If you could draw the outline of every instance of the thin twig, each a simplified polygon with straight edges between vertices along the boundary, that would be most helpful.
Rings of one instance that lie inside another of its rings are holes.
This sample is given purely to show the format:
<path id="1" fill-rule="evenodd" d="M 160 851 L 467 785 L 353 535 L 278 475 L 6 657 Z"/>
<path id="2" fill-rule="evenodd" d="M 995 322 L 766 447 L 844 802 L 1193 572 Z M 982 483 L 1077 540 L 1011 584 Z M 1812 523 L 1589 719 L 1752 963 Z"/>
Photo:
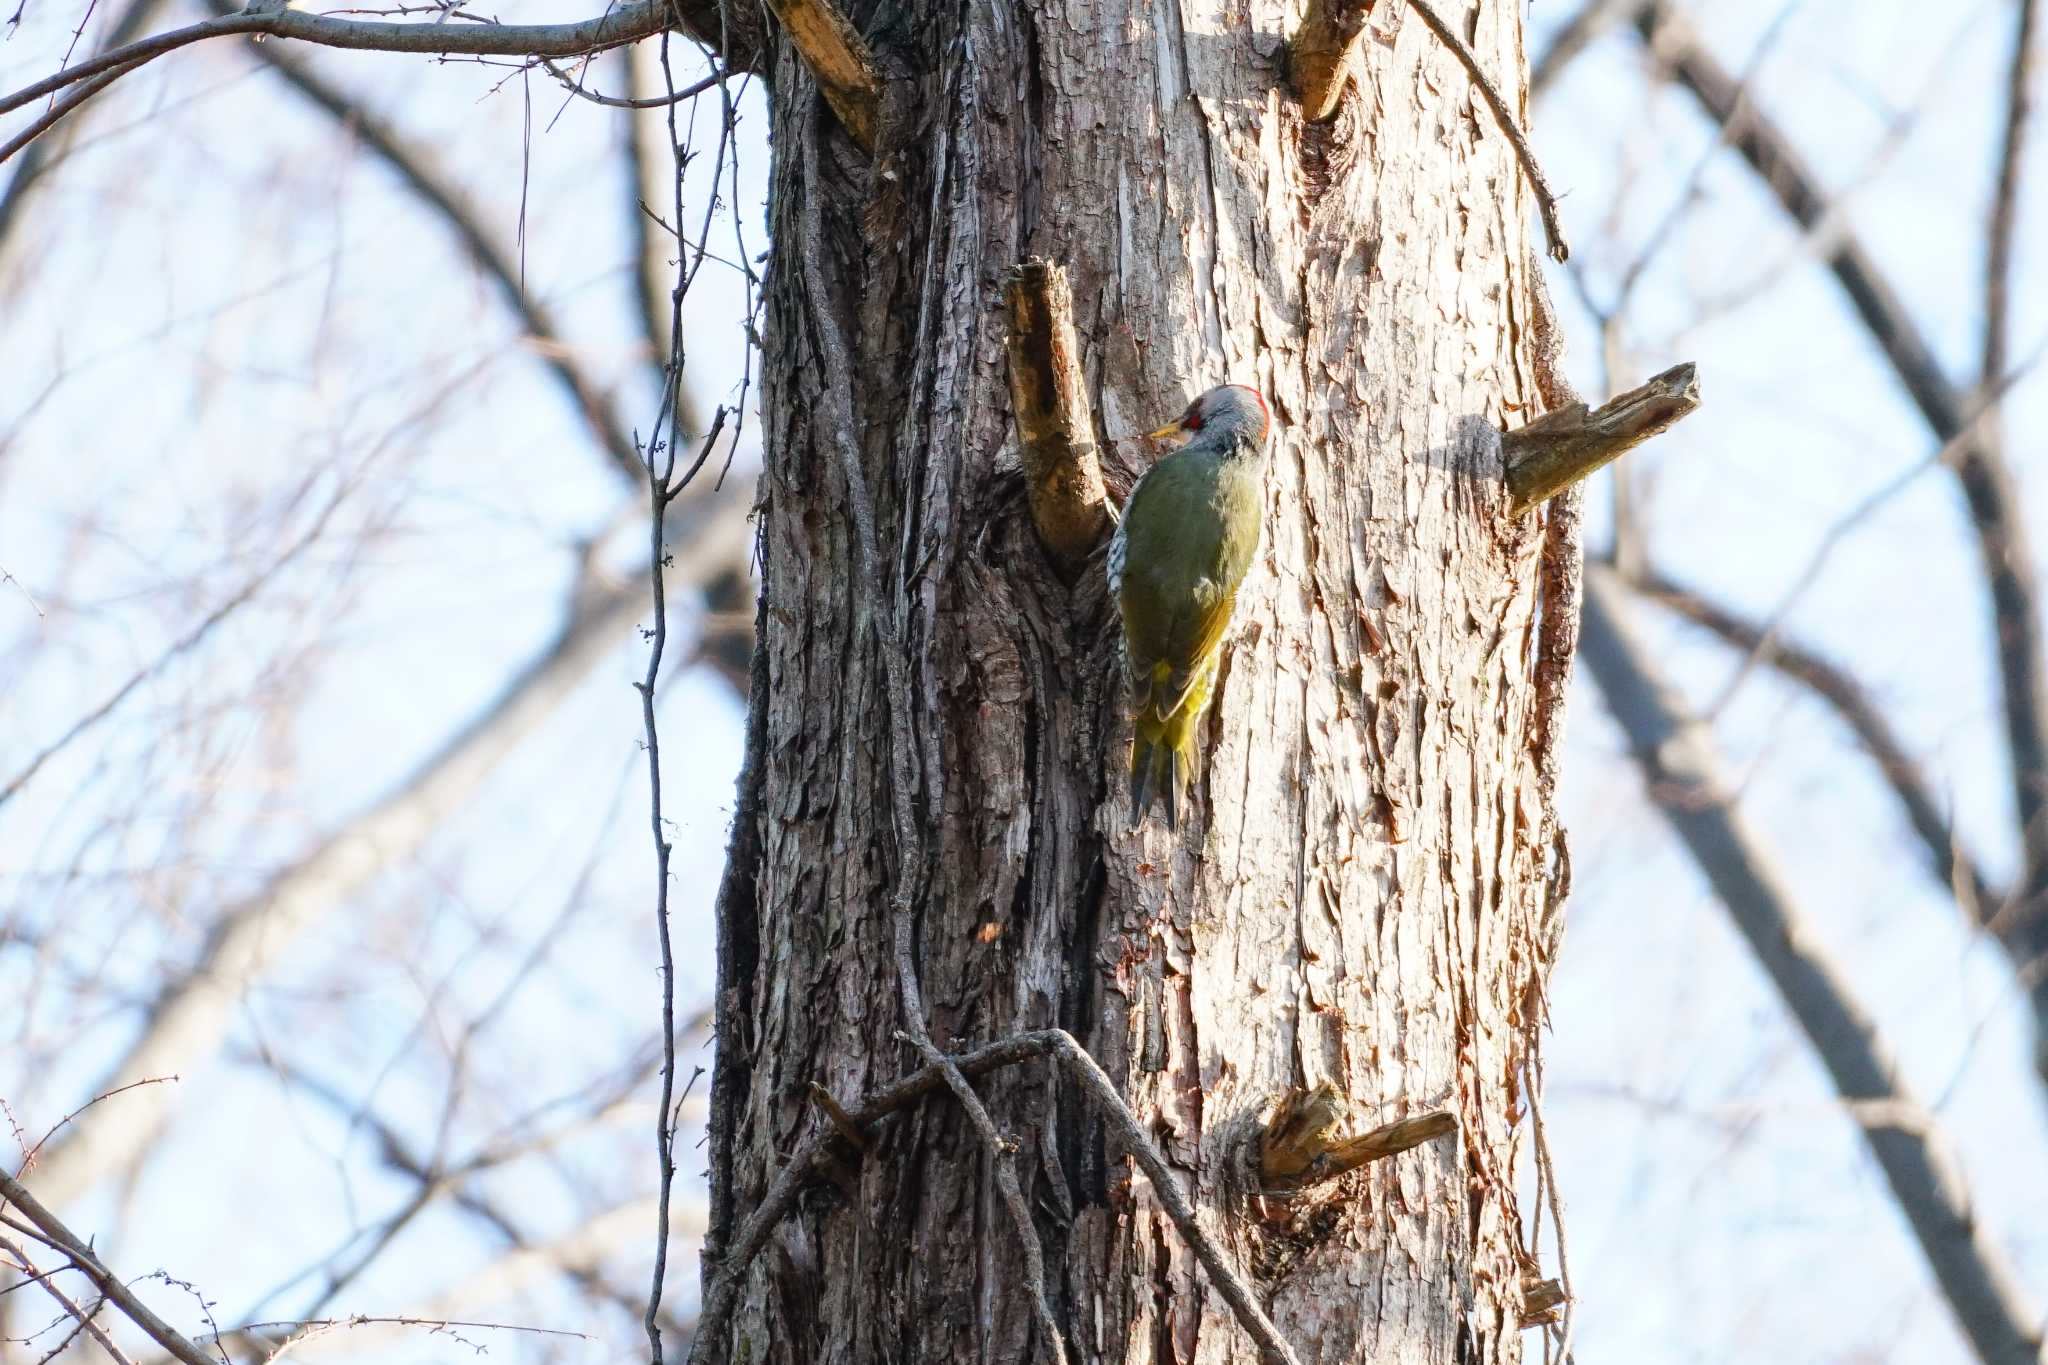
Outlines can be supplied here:
<path id="1" fill-rule="evenodd" d="M 0 98 L 1 115 L 71 85 L 111 71 L 125 71 L 185 46 L 213 38 L 254 35 L 297 39 L 324 46 L 428 55 L 483 55 L 533 57 L 576 57 L 626 44 L 661 31 L 670 8 L 665 0 L 631 0 L 590 19 L 565 24 L 504 24 L 448 25 L 353 21 L 282 7 L 224 15 L 109 50 Z"/>
<path id="2" fill-rule="evenodd" d="M 15 1178 L 0 1167 L 0 1208 L 12 1203 L 49 1244 L 63 1252 L 81 1273 L 93 1282 L 95 1288 L 150 1337 L 185 1365 L 221 1365 L 142 1302 L 128 1287 L 101 1262 L 93 1250 Z"/>
<path id="3" fill-rule="evenodd" d="M 1510 142 L 1536 199 L 1547 237 L 1550 255 L 1561 264 L 1569 258 L 1570 249 L 1559 218 L 1556 199 L 1515 117 L 1496 87 L 1482 69 L 1475 55 L 1425 0 L 1405 0 L 1408 5 L 1431 31 L 1457 58 L 1481 93 L 1503 133 Z"/>
<path id="4" fill-rule="evenodd" d="M 21 1246 L 4 1238 L 0 1238 L 0 1249 L 13 1258 L 17 1270 L 41 1286 L 96 1344 L 118 1365 L 134 1365 L 132 1359 L 121 1351 L 95 1320 L 99 1311 L 99 1307 L 88 1313 L 64 1293 L 50 1274 L 37 1268 Z M 107 1301 L 103 1296 L 101 1306 Z"/>
<path id="5" fill-rule="evenodd" d="M 631 110 L 647 110 L 665 107 L 691 99 L 719 86 L 727 78 L 722 71 L 705 77 L 685 88 L 659 96 L 640 98 L 607 96 L 588 89 L 551 59 L 541 58 L 539 63 L 574 95 L 589 102 L 603 106 Z"/>

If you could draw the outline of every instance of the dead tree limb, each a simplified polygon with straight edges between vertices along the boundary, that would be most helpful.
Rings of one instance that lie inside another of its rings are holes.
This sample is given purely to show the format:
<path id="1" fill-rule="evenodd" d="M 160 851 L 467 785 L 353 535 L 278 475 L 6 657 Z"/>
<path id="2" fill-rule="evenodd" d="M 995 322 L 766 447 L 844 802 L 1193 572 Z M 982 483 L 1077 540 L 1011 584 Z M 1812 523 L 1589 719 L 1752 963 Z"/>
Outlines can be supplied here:
<path id="1" fill-rule="evenodd" d="M 1347 1139 L 1336 1136 L 1347 1107 L 1340 1093 L 1326 1083 L 1310 1091 L 1296 1092 L 1276 1106 L 1260 1135 L 1259 1170 L 1262 1186 L 1269 1191 L 1291 1191 L 1338 1178 L 1363 1165 L 1392 1156 L 1458 1130 L 1457 1115 L 1447 1110 L 1433 1110 L 1385 1124 Z"/>
<path id="2" fill-rule="evenodd" d="M 1377 0 L 1311 0 L 1300 25 L 1288 40 L 1286 56 L 1289 79 L 1302 103 L 1304 118 L 1310 122 L 1322 122 L 1336 115 L 1346 81 L 1350 75 L 1358 39 L 1370 17 Z"/>
<path id="3" fill-rule="evenodd" d="M 1625 587 L 1610 570 L 1588 569 L 1583 654 L 1644 775 L 1647 788 L 1688 848 L 1815 1051 L 1860 1129 L 1961 1328 L 1986 1365 L 2039 1365 L 2042 1317 L 1972 1206 L 1971 1196 L 1935 1118 L 1907 1088 L 1893 1055 L 1839 970 L 1821 949 L 1778 868 L 1734 805 L 1709 733 L 1663 680 L 1625 622 Z"/>
<path id="4" fill-rule="evenodd" d="M 1658 435 L 1698 408 L 1701 402 L 1695 365 L 1687 361 L 1592 410 L 1579 401 L 1551 411 L 1502 437 L 1511 510 L 1519 513 L 1558 494 L 1651 437 Z"/>
<path id="5" fill-rule="evenodd" d="M 1108 502 L 1073 322 L 1071 293 L 1064 268 L 1043 258 L 1030 258 L 1018 266 L 1006 283 L 1008 370 L 1014 424 L 1018 435 L 1031 519 L 1062 581 L 1072 585 L 1109 524 Z"/>
<path id="6" fill-rule="evenodd" d="M 767 0 L 767 4 L 838 120 L 861 149 L 873 152 L 879 127 L 883 81 L 867 43 L 831 0 Z"/>

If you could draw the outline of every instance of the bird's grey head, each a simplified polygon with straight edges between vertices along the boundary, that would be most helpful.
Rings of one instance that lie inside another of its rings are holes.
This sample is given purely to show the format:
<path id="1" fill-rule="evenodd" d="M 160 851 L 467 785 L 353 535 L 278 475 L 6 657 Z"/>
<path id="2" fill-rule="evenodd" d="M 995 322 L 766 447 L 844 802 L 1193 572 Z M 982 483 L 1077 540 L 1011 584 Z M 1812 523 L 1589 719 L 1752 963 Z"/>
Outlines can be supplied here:
<path id="1" fill-rule="evenodd" d="M 1152 434 L 1153 438 L 1211 442 L 1228 441 L 1254 451 L 1262 449 L 1269 429 L 1269 413 L 1262 397 L 1255 389 L 1241 385 L 1223 385 L 1208 390 L 1193 401 L 1178 420 Z"/>

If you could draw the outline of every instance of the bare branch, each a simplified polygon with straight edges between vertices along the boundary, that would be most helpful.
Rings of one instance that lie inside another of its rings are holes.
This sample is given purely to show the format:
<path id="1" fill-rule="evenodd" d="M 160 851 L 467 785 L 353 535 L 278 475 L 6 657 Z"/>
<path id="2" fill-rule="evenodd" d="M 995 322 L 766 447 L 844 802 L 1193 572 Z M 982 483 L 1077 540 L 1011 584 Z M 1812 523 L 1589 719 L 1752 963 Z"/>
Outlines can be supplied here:
<path id="1" fill-rule="evenodd" d="M 1962 1329 L 1987 1365 L 2035 1365 L 2042 1351 L 2041 1317 L 1979 1217 L 1935 1119 L 1906 1087 L 1893 1056 L 1834 963 L 1826 957 L 1759 839 L 1734 807 L 1708 733 L 1663 681 L 1625 623 L 1624 587 L 1609 570 L 1588 572 L 1584 656 L 1629 742 L 1648 789 L 1694 857 L 1812 1045 L 1856 1120 Z"/>
<path id="2" fill-rule="evenodd" d="M 487 55 L 521 57 L 574 57 L 605 50 L 660 32 L 667 13 L 666 0 L 631 0 L 590 19 L 564 24 L 480 24 L 375 22 L 335 18 L 270 2 L 277 7 L 239 11 L 114 48 L 0 98 L 0 114 L 8 112 L 102 73 L 129 69 L 196 42 L 240 35 L 291 38 L 323 46 L 427 55 Z"/>
<path id="3" fill-rule="evenodd" d="M 1824 701 L 1861 743 L 1904 808 L 1929 857 L 1930 869 L 1946 890 L 1958 891 L 1966 913 L 1981 927 L 2004 899 L 1961 846 L 1959 837 L 1922 770 L 1860 682 L 1843 669 L 1809 649 L 1787 641 L 1724 606 L 1655 573 L 1647 573 L 1630 584 L 1655 601 L 1782 673 Z"/>
<path id="4" fill-rule="evenodd" d="M 75 1302 L 56 1284 L 52 1275 L 37 1268 L 22 1247 L 4 1238 L 0 1238 L 0 1250 L 12 1257 L 18 1270 L 45 1290 L 91 1339 L 118 1365 L 134 1365 L 133 1361 L 117 1346 L 95 1320 L 99 1311 L 98 1306 L 89 1313 Z M 56 1350 L 43 1358 L 47 1361 L 63 1350 L 62 1344 Z"/>
<path id="5" fill-rule="evenodd" d="M 669 0 L 632 0 L 591 19 L 561 24 L 392 23 L 346 19 L 285 7 L 284 0 L 258 0 L 250 7 L 163 34 L 119 46 L 0 98 L 0 115 L 73 85 L 78 87 L 16 137 L 0 147 L 2 164 L 112 81 L 169 52 L 207 39 L 245 35 L 296 39 L 321 46 L 437 56 L 498 56 L 536 59 L 588 56 L 661 32 L 673 8 Z"/>
<path id="6" fill-rule="evenodd" d="M 408 144 L 401 134 L 308 66 L 266 44 L 250 44 L 248 54 L 268 66 L 307 101 L 350 129 L 353 136 L 406 185 L 432 213 L 448 226 L 473 264 L 486 276 L 535 344 L 530 348 L 553 375 L 571 405 L 602 446 L 615 470 L 636 481 L 643 475 L 639 455 L 610 398 L 584 370 L 573 347 L 566 342 L 551 309 L 528 291 L 515 255 L 500 242 L 463 191 L 435 166 L 426 150 Z M 231 0 L 208 0 L 216 12 L 231 13 Z"/>
<path id="7" fill-rule="evenodd" d="M 1063 267 L 1035 256 L 1019 265 L 1006 284 L 1009 384 L 1032 521 L 1062 580 L 1071 586 L 1108 526 L 1109 510 L 1073 322 L 1071 291 Z"/>
<path id="8" fill-rule="evenodd" d="M 4 251 L 6 243 L 29 190 L 51 166 L 54 153 L 48 140 L 42 140 L 28 147 L 16 160 L 15 170 L 4 191 L 0 191 L 0 251 Z M 109 50 L 132 41 L 142 28 L 153 19 L 164 0 L 130 0 L 130 4 L 108 30 L 100 50 Z"/>
<path id="9" fill-rule="evenodd" d="M 126 1284 L 100 1261 L 90 1246 L 51 1212 L 23 1184 L 0 1167 L 0 1204 L 13 1204 L 52 1246 L 59 1248 L 94 1285 L 96 1289 L 154 1340 L 186 1365 L 221 1365 L 221 1361 L 208 1355 L 159 1316 L 129 1290 Z"/>
<path id="10" fill-rule="evenodd" d="M 2037 14 L 2036 0 L 2018 0 L 1999 165 L 1987 238 L 1984 329 L 1981 351 L 1980 380 L 1986 387 L 1997 383 L 2006 371 L 2010 337 L 2009 289 L 2020 195 L 2020 175 L 2031 107 L 2030 81 Z"/>
<path id="11" fill-rule="evenodd" d="M 241 989 L 306 929 L 343 905 L 379 871 L 419 846 L 480 784 L 521 739 L 540 725 L 564 695 L 627 635 L 641 599 L 628 587 L 595 591 L 573 611 L 559 636 L 499 697 L 390 794 L 339 829 L 252 897 L 222 912 L 195 964 L 169 981 L 151 1005 L 141 1034 L 94 1091 L 104 1091 L 143 1077 L 186 1071 L 216 1053 L 229 1028 Z M 114 1110 L 102 1107 L 41 1154 L 39 1185 L 54 1202 L 65 1203 L 144 1149 L 171 1100 L 154 1087 Z"/>

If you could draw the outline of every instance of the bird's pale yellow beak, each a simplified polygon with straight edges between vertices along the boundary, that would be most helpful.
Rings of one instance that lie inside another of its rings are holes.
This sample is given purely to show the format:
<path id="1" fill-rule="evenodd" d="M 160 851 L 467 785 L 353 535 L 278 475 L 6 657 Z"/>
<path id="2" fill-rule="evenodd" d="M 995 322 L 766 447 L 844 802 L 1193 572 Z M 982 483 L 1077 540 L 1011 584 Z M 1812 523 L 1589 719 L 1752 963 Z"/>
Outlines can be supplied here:
<path id="1" fill-rule="evenodd" d="M 1176 446 L 1184 444 L 1191 434 L 1181 421 L 1177 420 L 1148 434 L 1146 439 L 1155 442 L 1168 442 Z"/>

